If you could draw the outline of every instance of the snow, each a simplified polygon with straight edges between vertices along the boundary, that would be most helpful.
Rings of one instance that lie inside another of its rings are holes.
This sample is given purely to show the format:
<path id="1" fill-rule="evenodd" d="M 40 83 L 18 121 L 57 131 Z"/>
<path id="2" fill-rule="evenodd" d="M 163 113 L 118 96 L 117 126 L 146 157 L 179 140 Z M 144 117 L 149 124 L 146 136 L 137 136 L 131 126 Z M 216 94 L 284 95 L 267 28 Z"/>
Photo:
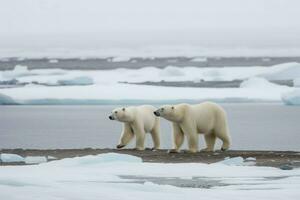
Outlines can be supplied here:
<path id="1" fill-rule="evenodd" d="M 50 58 L 49 63 L 58 63 L 58 60 L 56 59 L 51 59 Z"/>
<path id="2" fill-rule="evenodd" d="M 28 156 L 26 157 L 25 158 L 25 163 L 28 164 L 34 164 L 43 163 L 47 162 L 47 158 L 44 156 Z"/>
<path id="3" fill-rule="evenodd" d="M 146 67 L 139 69 L 120 69 L 90 71 L 84 70 L 40 69 L 30 70 L 25 66 L 16 66 L 15 70 L 5 71 L 0 71 L 0 81 L 6 80 L 16 80 L 20 83 L 26 84 L 25 87 L 0 89 L 0 93 L 12 98 L 16 102 L 24 104 L 50 104 L 56 101 L 59 104 L 88 104 L 93 101 L 99 104 L 113 100 L 124 101 L 144 100 L 151 101 L 167 101 L 190 100 L 199 101 L 203 100 L 230 101 L 266 101 L 281 102 L 283 94 L 293 91 L 295 88 L 270 83 L 268 80 L 293 80 L 300 76 L 300 63 L 286 63 L 269 67 L 252 66 L 254 67 L 234 67 L 216 68 L 212 67 L 206 68 L 168 66 L 162 69 L 154 67 Z M 126 82 L 137 83 L 149 81 L 157 82 L 164 81 L 192 81 L 196 82 L 204 80 L 209 81 L 214 81 L 218 80 L 227 81 L 237 80 L 235 79 L 244 80 L 239 88 L 195 88 L 151 86 L 126 84 L 121 82 Z M 46 87 L 48 86 L 57 86 L 55 87 Z"/>
<path id="4" fill-rule="evenodd" d="M 207 62 L 207 58 L 205 57 L 197 57 L 195 58 L 194 58 L 190 61 L 195 62 Z"/>
<path id="5" fill-rule="evenodd" d="M 255 165 L 255 164 L 256 159 L 254 158 L 248 157 L 250 158 L 243 159 L 245 158 L 238 156 L 240 157 L 236 157 L 230 158 L 231 157 L 227 157 L 222 161 L 216 163 L 221 164 L 222 164 L 230 166 L 251 166 Z"/>
<path id="6" fill-rule="evenodd" d="M 244 159 L 241 157 L 237 157 L 231 158 L 227 157 L 222 161 L 218 162 L 218 163 L 231 166 L 240 166 L 244 164 Z"/>
<path id="7" fill-rule="evenodd" d="M 0 153 L 0 161 L 6 163 L 16 162 L 20 162 L 28 164 L 36 164 L 43 163 L 47 162 L 47 158 L 44 156 L 26 156 L 25 158 L 19 155 L 15 154 L 2 153 L 1 155 Z"/>
<path id="8" fill-rule="evenodd" d="M 295 90 L 288 92 L 282 94 L 282 100 L 285 104 L 290 105 L 300 105 L 300 89 L 295 89 Z"/>
<path id="9" fill-rule="evenodd" d="M 50 160 L 56 160 L 57 158 L 53 156 L 47 156 L 47 159 Z"/>
<path id="10" fill-rule="evenodd" d="M 249 161 L 256 161 L 256 158 L 252 157 L 248 157 L 244 160 Z"/>
<path id="11" fill-rule="evenodd" d="M 108 199 L 131 199 L 181 199 L 185 198 L 194 199 L 200 196 L 204 199 L 268 199 L 276 200 L 281 199 L 296 199 L 300 194 L 299 190 L 300 182 L 300 169 L 288 170 L 284 170 L 268 167 L 242 166 L 230 166 L 218 163 L 211 164 L 191 163 L 178 163 L 174 164 L 158 163 L 143 163 L 141 159 L 136 157 L 122 154 L 109 153 L 93 156 L 89 156 L 65 159 L 37 165 L 23 166 L 8 166 L 0 168 L 0 199 L 43 199 L 47 200 L 58 199 Z M 201 188 L 180 187 L 172 185 L 172 178 L 177 184 L 184 180 L 185 182 L 198 180 L 200 184 L 210 183 L 213 187 L 209 189 Z M 159 180 L 170 180 L 167 183 L 159 182 Z M 139 181 L 141 176 L 145 181 Z"/>
<path id="12" fill-rule="evenodd" d="M 118 56 L 120 57 L 113 57 L 111 61 L 114 62 L 128 62 L 131 58 L 130 57 L 126 57 L 122 56 L 124 57 Z"/>
<path id="13" fill-rule="evenodd" d="M 180 68 L 171 66 L 167 66 L 167 67 L 160 71 L 159 75 L 163 77 L 167 77 L 165 78 L 172 77 L 185 76 L 185 74 L 183 70 L 180 70 Z"/>
<path id="14" fill-rule="evenodd" d="M 8 162 L 6 163 L 15 162 L 24 162 L 25 160 L 23 157 L 16 154 L 13 154 L 4 153 L 0 154 L 0 160 L 3 162 Z"/>
<path id="15" fill-rule="evenodd" d="M 259 75 L 262 77 L 264 77 L 269 80 L 292 80 L 300 77 L 300 67 L 299 63 L 283 63 L 285 64 L 281 64 L 273 66 L 272 66 L 271 70 L 268 71 Z"/>
<path id="16" fill-rule="evenodd" d="M 269 82 L 269 81 L 263 78 L 257 77 L 253 77 L 244 81 L 240 84 L 240 88 L 261 88 L 268 89 L 287 88 L 287 86 L 283 86 Z"/>

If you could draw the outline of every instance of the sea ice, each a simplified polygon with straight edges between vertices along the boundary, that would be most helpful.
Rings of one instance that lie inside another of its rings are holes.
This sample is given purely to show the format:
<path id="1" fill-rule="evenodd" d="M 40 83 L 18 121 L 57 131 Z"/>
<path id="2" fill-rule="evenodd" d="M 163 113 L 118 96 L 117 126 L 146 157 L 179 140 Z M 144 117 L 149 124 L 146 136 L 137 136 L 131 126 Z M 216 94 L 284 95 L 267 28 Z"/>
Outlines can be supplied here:
<path id="1" fill-rule="evenodd" d="M 22 166 L 12 166 L 0 167 L 0 199 L 43 199 L 50 200 L 59 198 L 60 199 L 122 199 L 126 200 L 139 199 L 160 199 L 171 198 L 175 200 L 179 199 L 201 197 L 205 199 L 244 199 L 296 199 L 300 194 L 299 190 L 300 182 L 300 169 L 295 169 L 286 171 L 270 167 L 242 166 L 237 166 L 225 165 L 221 163 L 210 164 L 192 163 L 144 163 L 140 158 L 133 156 L 121 154 L 110 153 L 93 156 L 88 156 L 73 158 L 69 158 L 36 165 Z M 172 186 L 159 180 L 173 180 L 179 183 L 184 180 L 199 184 L 191 184 L 196 188 Z M 233 158 L 235 164 L 241 163 L 242 158 Z M 206 189 L 205 183 L 209 183 L 209 189 Z M 204 185 L 204 188 L 197 188 L 197 185 Z M 144 181 L 139 181 L 141 177 Z"/>
<path id="2" fill-rule="evenodd" d="M 207 58 L 205 57 L 197 57 L 195 58 L 194 58 L 190 61 L 195 62 L 207 62 Z"/>
<path id="3" fill-rule="evenodd" d="M 300 87 L 300 75 L 299 78 L 294 79 L 293 83 L 294 85 L 294 87 Z"/>
<path id="4" fill-rule="evenodd" d="M 24 162 L 25 160 L 23 157 L 16 154 L 13 154 L 4 153 L 0 154 L 0 160 L 3 162 L 8 162 L 6 163 L 13 162 Z"/>
<path id="5" fill-rule="evenodd" d="M 296 88 L 298 89 L 295 89 L 292 91 L 285 93 L 282 94 L 282 100 L 285 104 L 290 105 L 300 105 L 300 89 Z"/>
<path id="6" fill-rule="evenodd" d="M 111 61 L 114 62 L 127 62 L 132 58 L 128 57 L 123 57 L 125 56 L 121 57 L 123 56 L 119 56 L 117 57 L 113 57 Z"/>
<path id="7" fill-rule="evenodd" d="M 286 86 L 281 86 L 277 84 L 272 83 L 267 80 L 263 78 L 257 77 L 253 77 L 244 81 L 240 84 L 240 88 L 257 88 L 255 89 L 262 88 L 267 88 L 271 89 L 278 88 L 286 88 Z"/>
<path id="8" fill-rule="evenodd" d="M 47 162 L 47 158 L 44 156 L 28 156 L 26 157 L 25 158 L 25 163 L 28 164 L 36 164 L 43 163 Z"/>
<path id="9" fill-rule="evenodd" d="M 6 95 L 0 93 L 0 105 L 16 105 L 17 103 L 10 97 Z"/>
<path id="10" fill-rule="evenodd" d="M 227 157 L 222 161 L 218 162 L 218 163 L 231 166 L 240 166 L 244 165 L 244 159 L 241 157 L 237 157 L 229 158 L 231 157 Z"/>
<path id="11" fill-rule="evenodd" d="M 275 65 L 271 67 L 264 73 L 260 74 L 260 76 L 265 78 L 269 80 L 292 80 L 300 77 L 300 64 L 295 62 L 293 63 L 287 63 Z"/>
<path id="12" fill-rule="evenodd" d="M 58 63 L 58 60 L 56 59 L 51 59 L 47 62 L 52 63 Z"/>
<path id="13" fill-rule="evenodd" d="M 49 69 L 29 70 L 25 67 L 17 67 L 13 70 L 9 71 L 0 71 L 0 78 L 3 80 L 10 80 L 14 79 L 21 83 L 28 84 L 24 87 L 18 88 L 1 89 L 1 94 L 6 95 L 18 102 L 28 104 L 52 104 L 55 100 L 59 104 L 68 104 L 74 102 L 73 104 L 88 104 L 92 102 L 99 104 L 103 101 L 134 101 L 142 100 L 151 101 L 162 101 L 195 100 L 210 100 L 226 102 L 235 101 L 271 101 L 282 102 L 282 94 L 294 90 L 294 88 L 271 83 L 266 79 L 272 76 L 278 78 L 280 74 L 287 70 L 286 76 L 281 78 L 286 78 L 290 80 L 297 74 L 297 68 L 300 68 L 300 63 L 289 63 L 270 67 L 237 67 L 215 68 L 177 67 L 171 66 L 161 69 L 153 67 L 146 67 L 139 69 L 128 69 L 98 70 L 94 71 L 74 70 Z M 163 81 L 168 81 L 225 80 L 229 81 L 234 79 L 245 80 L 239 88 L 208 88 L 168 87 L 125 84 L 122 82 L 138 83 L 148 81 L 158 82 Z M 61 88 L 59 85 L 65 85 Z M 48 86 L 57 86 L 55 87 L 46 87 Z M 265 92 L 267 87 L 268 93 Z"/>
<path id="14" fill-rule="evenodd" d="M 59 85 L 90 85 L 94 84 L 94 83 L 93 79 L 87 76 L 82 76 L 78 77 L 75 77 L 71 79 L 62 80 L 58 80 L 57 83 Z"/>
<path id="15" fill-rule="evenodd" d="M 159 74 L 164 77 L 173 77 L 184 76 L 185 74 L 183 70 L 180 70 L 180 68 L 171 66 L 169 66 L 161 70 L 161 72 Z"/>

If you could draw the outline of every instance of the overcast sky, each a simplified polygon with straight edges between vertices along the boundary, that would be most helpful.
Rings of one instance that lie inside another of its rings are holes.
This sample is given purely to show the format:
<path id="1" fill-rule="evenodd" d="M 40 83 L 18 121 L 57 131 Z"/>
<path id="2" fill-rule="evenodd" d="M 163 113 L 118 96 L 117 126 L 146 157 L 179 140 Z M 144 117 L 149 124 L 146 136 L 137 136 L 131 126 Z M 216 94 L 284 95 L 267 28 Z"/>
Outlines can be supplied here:
<path id="1" fill-rule="evenodd" d="M 0 0 L 0 41 L 3 47 L 15 47 L 19 45 L 42 45 L 59 46 L 63 41 L 65 45 L 75 46 L 104 45 L 135 45 L 170 44 L 183 45 L 258 46 L 275 46 L 300 47 L 300 0 L 294 0 L 105 0 Z"/>

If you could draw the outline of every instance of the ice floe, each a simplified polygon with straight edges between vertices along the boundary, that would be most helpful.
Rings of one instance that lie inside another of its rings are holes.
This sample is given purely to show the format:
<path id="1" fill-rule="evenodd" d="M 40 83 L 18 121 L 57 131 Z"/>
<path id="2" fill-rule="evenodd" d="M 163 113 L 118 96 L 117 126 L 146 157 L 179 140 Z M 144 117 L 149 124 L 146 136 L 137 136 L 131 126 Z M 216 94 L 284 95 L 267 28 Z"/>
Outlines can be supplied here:
<path id="1" fill-rule="evenodd" d="M 300 105 L 300 89 L 296 88 L 298 89 L 295 89 L 292 91 L 285 93 L 282 94 L 282 100 L 285 104 L 290 105 Z"/>
<path id="2" fill-rule="evenodd" d="M 23 157 L 16 154 L 2 153 L 0 155 L 0 160 L 3 162 L 9 163 L 12 162 L 25 162 L 25 159 Z"/>
<path id="3" fill-rule="evenodd" d="M 222 164 L 230 166 L 251 166 L 255 165 L 255 164 L 256 159 L 254 158 L 248 157 L 250 158 L 243 159 L 245 158 L 238 156 L 240 157 L 236 157 L 230 158 L 231 157 L 227 157 L 222 161 L 216 163 L 221 164 Z"/>
<path id="4" fill-rule="evenodd" d="M 43 163 L 47 162 L 47 158 L 44 156 L 28 156 L 26 157 L 25 158 L 25 163 L 28 164 L 34 164 Z"/>
<path id="5" fill-rule="evenodd" d="M 50 200 L 59 198 L 64 199 L 143 199 L 161 199 L 170 198 L 174 199 L 193 198 L 199 197 L 207 199 L 286 199 L 296 199 L 300 194 L 299 190 L 300 182 L 300 169 L 285 170 L 269 167 L 227 165 L 220 163 L 209 164 L 193 163 L 145 163 L 139 158 L 127 155 L 110 153 L 98 155 L 64 159 L 36 165 L 22 166 L 12 166 L 0 167 L 0 199 L 43 199 Z"/>
<path id="6" fill-rule="evenodd" d="M 10 97 L 6 95 L 0 93 L 0 105 L 15 105 L 19 103 L 16 102 Z"/>

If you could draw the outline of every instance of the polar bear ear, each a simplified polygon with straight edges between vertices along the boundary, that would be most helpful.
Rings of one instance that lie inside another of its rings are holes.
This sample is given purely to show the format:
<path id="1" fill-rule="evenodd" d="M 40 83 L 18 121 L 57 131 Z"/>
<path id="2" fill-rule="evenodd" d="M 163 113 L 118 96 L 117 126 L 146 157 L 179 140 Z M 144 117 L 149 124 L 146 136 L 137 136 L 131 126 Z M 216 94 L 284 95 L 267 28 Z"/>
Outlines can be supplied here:
<path id="1" fill-rule="evenodd" d="M 122 108 L 122 111 L 125 111 L 125 108 Z"/>

